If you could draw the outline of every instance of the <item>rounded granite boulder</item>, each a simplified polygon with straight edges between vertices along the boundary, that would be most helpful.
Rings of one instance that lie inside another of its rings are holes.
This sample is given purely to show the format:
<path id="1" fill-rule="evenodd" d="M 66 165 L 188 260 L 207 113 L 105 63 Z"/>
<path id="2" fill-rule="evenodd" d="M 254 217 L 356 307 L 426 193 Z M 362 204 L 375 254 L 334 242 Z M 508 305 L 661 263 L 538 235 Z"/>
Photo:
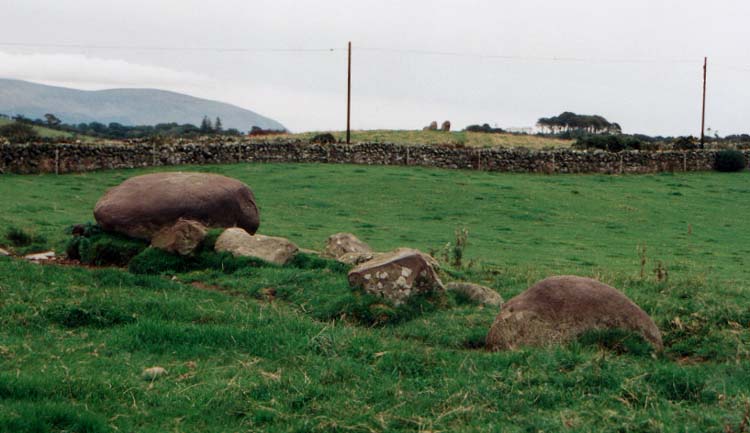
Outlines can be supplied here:
<path id="1" fill-rule="evenodd" d="M 219 175 L 202 173 L 164 172 L 133 177 L 106 192 L 97 203 L 94 210 L 94 218 L 104 230 L 117 232 L 131 237 L 149 240 L 159 231 L 174 224 L 181 219 L 193 220 L 210 228 L 239 227 L 252 234 L 256 232 L 260 223 L 260 219 L 254 196 L 248 186 L 235 179 Z"/>
<path id="2" fill-rule="evenodd" d="M 617 289 L 593 279 L 575 276 L 558 276 L 544 279 L 504 304 L 490 329 L 486 339 L 487 348 L 491 350 L 511 350 L 526 346 L 543 346 L 567 341 L 589 330 L 618 328 L 639 333 L 658 350 L 663 348 L 661 333 L 649 315 Z"/>

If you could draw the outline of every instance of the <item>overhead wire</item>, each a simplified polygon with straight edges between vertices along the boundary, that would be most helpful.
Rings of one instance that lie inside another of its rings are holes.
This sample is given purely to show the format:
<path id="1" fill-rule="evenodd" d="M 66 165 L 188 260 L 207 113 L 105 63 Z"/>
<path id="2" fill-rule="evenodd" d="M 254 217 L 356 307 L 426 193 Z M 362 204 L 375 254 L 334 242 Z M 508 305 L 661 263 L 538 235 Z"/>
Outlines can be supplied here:
<path id="1" fill-rule="evenodd" d="M 702 58 L 647 58 L 584 57 L 570 56 L 542 56 L 481 53 L 466 51 L 447 51 L 404 48 L 397 48 L 366 46 L 354 46 L 355 51 L 388 53 L 395 54 L 486 59 L 493 59 L 509 61 L 545 62 L 599 64 L 694 64 L 702 60 Z M 105 45 L 70 43 L 44 43 L 9 41 L 0 41 L 0 47 L 100 50 L 186 52 L 245 53 L 277 53 L 281 54 L 316 53 L 328 53 L 343 52 L 347 50 L 347 46 L 333 47 L 229 47 L 195 46 L 160 46 L 138 45 Z M 727 63 L 722 62 L 721 66 L 736 70 L 750 70 L 750 66 L 738 64 L 734 61 Z M 718 64 L 714 62 L 714 68 Z"/>

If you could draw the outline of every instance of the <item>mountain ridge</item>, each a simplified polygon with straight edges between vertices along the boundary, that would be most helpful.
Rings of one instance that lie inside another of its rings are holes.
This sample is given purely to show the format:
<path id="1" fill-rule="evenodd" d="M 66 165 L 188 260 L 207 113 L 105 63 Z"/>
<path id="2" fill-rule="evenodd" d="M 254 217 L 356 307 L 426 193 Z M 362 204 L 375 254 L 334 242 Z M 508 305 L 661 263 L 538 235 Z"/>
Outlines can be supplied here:
<path id="1" fill-rule="evenodd" d="M 212 121 L 217 117 L 221 118 L 224 129 L 235 128 L 242 131 L 248 131 L 253 126 L 275 130 L 286 129 L 280 122 L 247 109 L 223 102 L 202 98 L 167 90 L 147 88 L 118 88 L 98 90 L 85 90 L 42 84 L 21 80 L 0 78 L 0 113 L 11 116 L 20 115 L 32 118 L 43 118 L 45 113 L 52 113 L 65 123 L 72 124 L 98 122 L 107 124 L 114 122 L 126 125 L 154 125 L 160 123 L 189 123 L 199 126 L 204 116 L 208 116 Z"/>

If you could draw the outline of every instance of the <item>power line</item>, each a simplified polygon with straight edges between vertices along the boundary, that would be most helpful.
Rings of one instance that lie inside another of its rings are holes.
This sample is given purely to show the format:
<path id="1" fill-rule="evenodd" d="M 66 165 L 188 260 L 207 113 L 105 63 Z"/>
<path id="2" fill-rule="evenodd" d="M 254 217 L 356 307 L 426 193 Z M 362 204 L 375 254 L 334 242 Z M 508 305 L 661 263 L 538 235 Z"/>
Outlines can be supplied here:
<path id="1" fill-rule="evenodd" d="M 404 48 L 370 47 L 358 47 L 358 51 L 427 56 L 435 56 L 502 60 L 511 61 L 606 64 L 696 64 L 699 59 L 689 58 L 625 58 L 558 56 L 537 56 L 493 54 L 484 54 L 467 51 L 442 51 Z M 346 52 L 346 47 L 309 48 L 293 47 L 257 47 L 199 47 L 124 45 L 68 44 L 52 43 L 9 42 L 0 42 L 0 47 L 33 48 L 77 49 L 86 50 L 104 50 L 182 52 L 248 53 L 323 53 Z M 749 70 L 750 66 L 738 65 L 733 61 L 731 66 L 725 67 L 737 70 Z"/>
<path id="2" fill-rule="evenodd" d="M 13 42 L 0 42 L 0 46 L 28 48 L 51 48 L 74 49 L 103 49 L 122 50 L 145 51 L 192 51 L 215 52 L 229 53 L 236 52 L 271 52 L 284 53 L 288 52 L 292 53 L 309 52 L 329 52 L 342 51 L 345 49 L 337 48 L 252 48 L 236 47 L 232 48 L 214 47 L 202 47 L 148 46 L 104 45 L 72 44 L 47 44 L 35 43 Z"/>
<path id="3" fill-rule="evenodd" d="M 400 49 L 367 47 L 361 47 L 357 49 L 363 51 L 409 54 L 439 56 L 463 57 L 510 60 L 534 61 L 570 62 L 593 63 L 695 63 L 697 59 L 679 58 L 666 58 L 662 59 L 652 58 L 624 58 L 620 59 L 612 58 L 594 58 L 578 57 L 556 56 L 531 56 L 511 55 L 489 54 L 482 54 L 469 52 L 447 51 L 436 51 L 412 49 Z"/>

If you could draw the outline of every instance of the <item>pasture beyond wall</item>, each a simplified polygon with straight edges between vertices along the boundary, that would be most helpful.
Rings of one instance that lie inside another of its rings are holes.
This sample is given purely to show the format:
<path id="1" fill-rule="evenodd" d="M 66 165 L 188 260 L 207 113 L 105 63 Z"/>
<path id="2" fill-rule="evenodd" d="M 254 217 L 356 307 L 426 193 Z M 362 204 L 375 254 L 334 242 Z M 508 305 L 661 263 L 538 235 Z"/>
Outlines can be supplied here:
<path id="1" fill-rule="evenodd" d="M 84 172 L 92 170 L 192 164 L 219 164 L 249 162 L 334 163 L 377 165 L 401 165 L 508 172 L 553 173 L 603 173 L 612 174 L 699 171 L 712 171 L 716 150 L 646 152 L 630 151 L 615 153 L 600 151 L 578 151 L 565 149 L 536 151 L 521 149 L 491 149 L 374 143 L 350 144 L 316 144 L 296 141 L 292 142 L 270 142 L 186 143 L 154 146 L 146 144 L 91 145 L 85 144 L 0 144 L 0 173 L 19 173 L 23 174 Z M 750 150 L 744 153 L 750 160 Z"/>

